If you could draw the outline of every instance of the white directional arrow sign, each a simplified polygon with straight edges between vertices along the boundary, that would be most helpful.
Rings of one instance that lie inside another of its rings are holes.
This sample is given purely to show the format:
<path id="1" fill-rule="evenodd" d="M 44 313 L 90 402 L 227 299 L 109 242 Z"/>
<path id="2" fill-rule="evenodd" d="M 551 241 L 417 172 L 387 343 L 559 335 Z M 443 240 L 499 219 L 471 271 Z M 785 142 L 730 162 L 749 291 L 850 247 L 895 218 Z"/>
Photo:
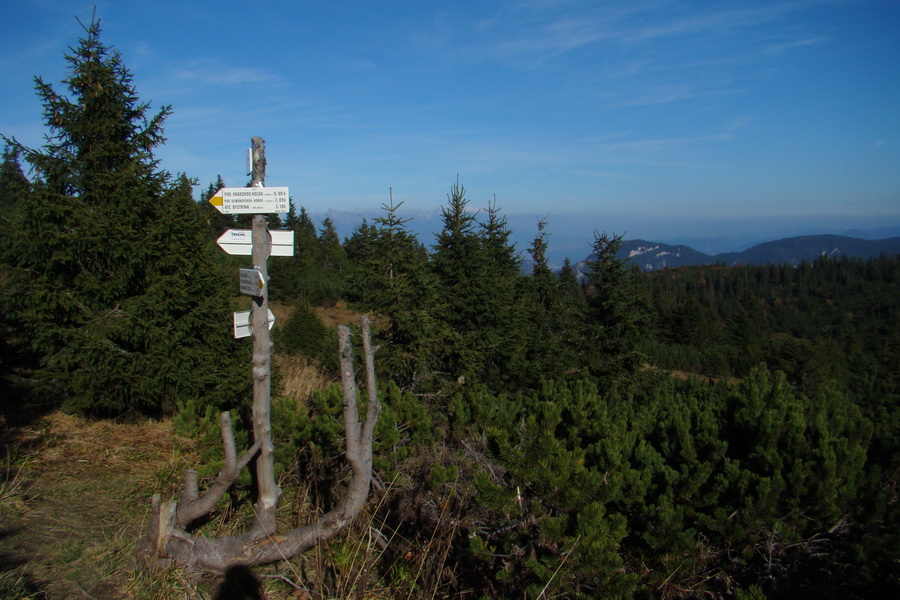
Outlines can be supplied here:
<path id="1" fill-rule="evenodd" d="M 236 229 L 229 229 L 217 239 L 217 244 L 230 255 L 252 255 L 252 230 Z M 269 230 L 272 242 L 270 256 L 293 256 L 294 231 Z"/>
<path id="2" fill-rule="evenodd" d="M 220 213 L 227 214 L 286 213 L 289 209 L 289 187 L 246 187 L 244 188 L 221 188 L 209 201 Z"/>
<path id="3" fill-rule="evenodd" d="M 251 336 L 251 311 L 246 311 L 234 312 L 233 315 L 234 337 L 237 339 Z M 268 316 L 268 326 L 271 331 L 275 321 L 275 317 L 271 310 L 267 308 Z"/>

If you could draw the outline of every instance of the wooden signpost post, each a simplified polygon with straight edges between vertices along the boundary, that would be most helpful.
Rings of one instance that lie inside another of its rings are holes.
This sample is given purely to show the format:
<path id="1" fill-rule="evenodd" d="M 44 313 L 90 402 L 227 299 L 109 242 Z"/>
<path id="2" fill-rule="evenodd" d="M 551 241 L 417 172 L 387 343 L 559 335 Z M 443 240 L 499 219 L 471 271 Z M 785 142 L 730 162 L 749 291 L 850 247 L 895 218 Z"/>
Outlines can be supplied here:
<path id="1" fill-rule="evenodd" d="M 173 558 L 191 569 L 199 568 L 221 572 L 233 567 L 286 560 L 334 536 L 360 514 L 368 496 L 372 474 L 372 451 L 375 427 L 381 408 L 376 392 L 374 369 L 374 349 L 371 344 L 369 318 L 361 316 L 361 330 L 368 396 L 364 422 L 360 420 L 349 327 L 339 326 L 339 339 L 345 439 L 345 456 L 353 472 L 343 499 L 328 512 L 281 535 L 276 535 L 275 516 L 281 494 L 275 478 L 271 418 L 270 386 L 272 345 L 269 330 L 275 320 L 268 308 L 268 290 L 267 257 L 272 255 L 289 256 L 293 254 L 292 239 L 279 232 L 267 232 L 267 217 L 255 214 L 251 230 L 232 230 L 219 239 L 219 244 L 228 254 L 252 255 L 253 269 L 241 269 L 241 292 L 252 297 L 252 309 L 234 314 L 235 337 L 253 336 L 253 355 L 252 359 L 253 397 L 252 419 L 254 444 L 238 458 L 229 412 L 220 413 L 220 419 L 225 459 L 223 468 L 204 494 L 200 496 L 198 475 L 194 469 L 187 469 L 180 501 L 163 501 L 160 494 L 154 494 L 151 501 L 152 512 L 147 533 L 136 545 L 135 555 L 143 561 L 152 557 Z M 244 534 L 214 537 L 190 533 L 191 524 L 208 516 L 241 472 L 253 459 L 255 464 L 257 498 L 252 528 Z M 263 188 L 265 176 L 264 140 L 254 136 L 251 152 L 253 180 L 248 195 L 224 193 L 230 189 L 226 187 L 210 201 L 223 213 L 287 212 L 287 188 Z M 226 202 L 226 197 L 258 199 L 252 201 Z M 283 194 L 268 194 L 268 189 L 283 190 Z"/>
<path id="2" fill-rule="evenodd" d="M 268 232 L 267 218 L 261 214 L 254 214 L 251 230 L 230 230 L 218 239 L 219 246 L 231 254 L 251 254 L 253 269 L 240 269 L 240 292 L 252 297 L 252 307 L 249 317 L 249 332 L 253 339 L 252 371 L 253 387 L 253 419 L 254 439 L 261 444 L 256 466 L 259 489 L 253 531 L 269 535 L 275 532 L 275 511 L 282 491 L 275 485 L 273 451 L 270 420 L 271 394 L 271 362 L 272 344 L 269 330 L 274 322 L 274 317 L 268 307 L 268 285 L 267 258 L 273 254 L 273 237 L 279 240 L 277 256 L 293 256 L 293 232 Z M 280 213 L 288 211 L 289 191 L 287 187 L 265 188 L 265 141 L 259 137 L 253 137 L 250 151 L 252 182 L 248 188 L 222 188 L 208 201 L 219 211 L 225 214 Z M 246 313 L 234 313 L 234 337 L 247 336 Z"/>

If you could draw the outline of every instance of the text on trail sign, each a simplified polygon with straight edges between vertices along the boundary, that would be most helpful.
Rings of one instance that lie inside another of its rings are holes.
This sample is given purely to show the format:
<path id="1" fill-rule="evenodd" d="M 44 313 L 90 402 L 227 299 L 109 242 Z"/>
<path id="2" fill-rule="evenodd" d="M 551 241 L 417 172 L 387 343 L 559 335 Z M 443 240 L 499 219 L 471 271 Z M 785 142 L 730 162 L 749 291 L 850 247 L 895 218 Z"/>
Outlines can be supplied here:
<path id="1" fill-rule="evenodd" d="M 240 293 L 252 296 L 261 296 L 266 284 L 266 282 L 261 272 L 256 269 L 246 269 L 240 268 Z"/>
<path id="2" fill-rule="evenodd" d="M 245 255 L 250 256 L 252 252 L 252 230 L 242 229 L 228 229 L 217 240 L 217 244 L 230 255 Z M 271 237 L 271 246 L 269 256 L 293 256 L 294 231 L 268 230 Z"/>
<path id="3" fill-rule="evenodd" d="M 214 196 L 209 199 L 211 205 L 224 214 L 286 213 L 289 209 L 289 187 L 245 187 L 243 188 L 222 188 L 216 192 Z"/>

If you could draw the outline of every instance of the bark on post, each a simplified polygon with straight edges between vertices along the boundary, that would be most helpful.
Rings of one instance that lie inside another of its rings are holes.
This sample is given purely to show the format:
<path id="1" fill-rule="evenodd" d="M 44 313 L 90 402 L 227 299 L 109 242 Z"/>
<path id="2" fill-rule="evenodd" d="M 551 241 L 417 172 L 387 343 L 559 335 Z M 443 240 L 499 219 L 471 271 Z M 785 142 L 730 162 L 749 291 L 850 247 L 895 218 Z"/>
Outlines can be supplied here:
<path id="1" fill-rule="evenodd" d="M 271 252 L 271 237 L 267 228 L 268 218 L 257 214 L 252 221 L 252 263 L 259 272 L 261 280 L 264 284 L 258 296 L 254 297 L 251 315 L 251 327 L 253 343 L 252 366 L 253 394 L 252 423 L 255 443 L 260 446 L 255 465 L 257 496 L 254 513 L 254 524 L 250 533 L 258 539 L 275 532 L 275 515 L 281 493 L 275 480 L 274 465 L 274 450 L 271 432 L 271 354 L 272 346 L 268 323 L 268 284 L 267 259 Z M 252 137 L 251 142 L 251 187 L 264 187 L 266 172 L 265 141 L 261 137 Z"/>
<path id="2" fill-rule="evenodd" d="M 268 323 L 268 279 L 266 262 L 271 248 L 271 239 L 267 229 L 267 218 L 257 215 L 252 221 L 252 261 L 266 284 L 261 291 L 261 295 L 254 298 L 251 317 L 253 345 L 252 366 L 253 388 L 253 424 L 254 440 L 259 446 L 259 453 L 255 462 L 258 497 L 255 507 L 253 533 L 260 538 L 275 531 L 275 516 L 281 492 L 276 483 L 274 469 L 274 448 L 272 440 L 270 416 L 271 410 L 271 354 L 272 346 Z"/>

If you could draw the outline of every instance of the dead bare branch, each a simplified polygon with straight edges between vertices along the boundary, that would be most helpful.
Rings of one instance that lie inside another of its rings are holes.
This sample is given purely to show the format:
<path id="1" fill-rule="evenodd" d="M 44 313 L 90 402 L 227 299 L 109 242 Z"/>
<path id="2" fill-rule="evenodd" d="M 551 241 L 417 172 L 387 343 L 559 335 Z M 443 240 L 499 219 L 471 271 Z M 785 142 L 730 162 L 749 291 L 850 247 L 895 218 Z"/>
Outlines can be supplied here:
<path id="1" fill-rule="evenodd" d="M 192 569 L 222 572 L 233 566 L 262 564 L 291 558 L 336 535 L 358 516 L 368 498 L 372 477 L 372 452 L 375 427 L 381 410 L 375 387 L 374 354 L 371 344 L 368 318 L 362 317 L 362 336 L 367 380 L 367 400 L 365 421 L 360 422 L 358 400 L 349 328 L 339 327 L 339 344 L 343 392 L 343 409 L 345 436 L 345 456 L 352 469 L 352 476 L 344 496 L 337 506 L 311 523 L 282 534 L 272 531 L 260 536 L 256 526 L 242 535 L 214 538 L 190 534 L 185 529 L 190 522 L 208 513 L 244 466 L 258 453 L 262 440 L 258 440 L 238 461 L 229 418 L 223 413 L 221 424 L 226 465 L 206 494 L 200 499 L 195 474 L 187 473 L 181 504 L 175 501 L 163 502 L 157 493 L 152 499 L 152 512 L 149 530 L 136 548 L 136 556 L 145 560 L 152 557 L 171 558 Z"/>
<path id="2" fill-rule="evenodd" d="M 186 470 L 185 481 L 181 501 L 178 506 L 176 513 L 177 522 L 180 527 L 185 528 L 192 522 L 210 513 L 234 482 L 242 470 L 257 453 L 261 445 L 259 440 L 237 460 L 236 450 L 230 415 L 228 412 L 221 412 L 220 417 L 220 425 L 224 450 L 225 462 L 224 466 L 207 492 L 201 499 L 199 495 L 197 475 L 196 470 Z"/>

